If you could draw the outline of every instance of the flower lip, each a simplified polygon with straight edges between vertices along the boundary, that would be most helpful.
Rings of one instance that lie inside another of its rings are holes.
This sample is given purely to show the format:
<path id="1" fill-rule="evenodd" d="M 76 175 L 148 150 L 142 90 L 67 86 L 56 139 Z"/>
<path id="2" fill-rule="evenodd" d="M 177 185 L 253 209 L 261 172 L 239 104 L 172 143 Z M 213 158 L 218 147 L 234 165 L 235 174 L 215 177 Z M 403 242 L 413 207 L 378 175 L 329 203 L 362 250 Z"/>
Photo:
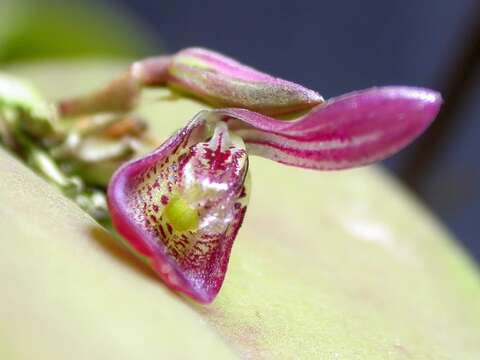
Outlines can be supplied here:
<path id="1" fill-rule="evenodd" d="M 242 222 L 248 200 L 246 179 L 248 168 L 246 152 L 228 139 L 226 128 L 221 121 L 208 143 L 197 142 L 208 137 L 208 125 L 205 117 L 206 113 L 202 112 L 185 128 L 174 135 L 152 154 L 125 165 L 116 172 L 108 188 L 108 197 L 113 223 L 119 233 L 142 255 L 147 257 L 152 267 L 170 288 L 184 293 L 202 303 L 210 303 L 218 292 L 223 282 L 233 241 Z M 191 219 L 177 218 L 172 221 L 172 217 L 185 215 L 186 210 Z"/>

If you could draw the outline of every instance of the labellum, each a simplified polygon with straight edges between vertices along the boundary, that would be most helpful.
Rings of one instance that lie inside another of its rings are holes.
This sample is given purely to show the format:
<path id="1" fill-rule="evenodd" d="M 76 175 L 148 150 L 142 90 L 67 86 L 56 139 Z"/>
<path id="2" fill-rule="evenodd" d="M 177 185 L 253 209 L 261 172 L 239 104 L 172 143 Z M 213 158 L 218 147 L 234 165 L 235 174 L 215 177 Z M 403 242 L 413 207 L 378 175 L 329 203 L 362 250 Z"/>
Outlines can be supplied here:
<path id="1" fill-rule="evenodd" d="M 160 277 L 172 288 L 183 292 L 200 302 L 210 302 L 218 292 L 224 278 L 232 245 L 244 216 L 248 200 L 248 159 L 242 139 L 229 133 L 224 122 L 206 123 L 202 114 L 154 152 L 146 157 L 126 165 L 119 170 L 109 186 L 109 205 L 113 222 L 117 229 L 131 244 L 135 249 L 148 258 L 152 266 Z"/>

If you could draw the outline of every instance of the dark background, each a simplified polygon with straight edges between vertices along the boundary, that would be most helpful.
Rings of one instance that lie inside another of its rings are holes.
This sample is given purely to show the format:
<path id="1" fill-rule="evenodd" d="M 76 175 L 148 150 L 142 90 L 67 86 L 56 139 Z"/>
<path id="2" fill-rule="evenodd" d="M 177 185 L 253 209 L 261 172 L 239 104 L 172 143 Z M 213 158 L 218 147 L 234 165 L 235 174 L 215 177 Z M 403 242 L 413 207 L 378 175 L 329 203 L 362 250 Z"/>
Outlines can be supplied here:
<path id="1" fill-rule="evenodd" d="M 480 2 L 475 0 L 386 0 L 286 1 L 282 0 L 232 1 L 98 0 L 67 1 L 61 0 L 0 0 L 0 64 L 60 56 L 127 56 L 136 58 L 163 51 L 173 52 L 187 46 L 203 46 L 219 51 L 266 72 L 302 84 L 319 91 L 326 98 L 375 85 L 409 85 L 430 87 L 441 91 L 446 99 L 441 114 L 432 127 L 412 146 L 385 163 L 413 190 L 417 193 L 480 262 L 480 243 L 476 226 L 480 219 L 480 144 Z"/>

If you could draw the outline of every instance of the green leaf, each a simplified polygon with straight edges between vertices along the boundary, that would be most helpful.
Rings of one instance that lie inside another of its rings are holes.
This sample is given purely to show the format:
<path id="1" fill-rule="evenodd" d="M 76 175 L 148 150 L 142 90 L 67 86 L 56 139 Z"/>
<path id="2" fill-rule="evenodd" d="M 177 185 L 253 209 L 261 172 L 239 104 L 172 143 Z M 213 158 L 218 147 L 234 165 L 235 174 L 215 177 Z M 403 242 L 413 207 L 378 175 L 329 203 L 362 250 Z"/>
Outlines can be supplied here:
<path id="1" fill-rule="evenodd" d="M 16 359 L 35 358 L 62 359 L 100 358 L 104 359 L 185 358 L 360 359 L 478 359 L 480 352 L 480 280 L 475 268 L 437 221 L 387 174 L 378 168 L 324 173 L 298 170 L 254 157 L 251 162 L 253 190 L 248 214 L 234 246 L 227 278 L 217 299 L 210 307 L 197 305 L 171 292 L 87 215 L 24 166 L 2 151 L 0 155 L 0 230 L 0 281 L 3 290 L 0 299 L 0 358 Z M 56 64 L 17 69 L 54 97 L 71 95 L 95 88 L 118 71 L 118 66 L 94 63 Z M 154 132 L 164 138 L 203 107 L 189 99 L 174 99 L 165 89 L 145 92 L 141 111 L 153 121 Z"/>

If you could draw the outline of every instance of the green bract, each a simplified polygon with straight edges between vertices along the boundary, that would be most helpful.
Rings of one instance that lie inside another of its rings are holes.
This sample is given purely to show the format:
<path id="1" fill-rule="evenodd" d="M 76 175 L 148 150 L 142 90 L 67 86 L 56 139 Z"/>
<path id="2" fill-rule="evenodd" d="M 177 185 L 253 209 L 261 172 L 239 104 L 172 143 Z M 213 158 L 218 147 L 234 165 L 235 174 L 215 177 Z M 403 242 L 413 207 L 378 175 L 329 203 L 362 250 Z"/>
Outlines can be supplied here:
<path id="1" fill-rule="evenodd" d="M 44 134 L 53 130 L 54 126 L 54 120 L 56 116 L 54 108 L 49 104 L 45 100 L 37 91 L 37 90 L 28 83 L 16 77 L 13 77 L 5 73 L 0 73 L 0 115 L 9 112 L 19 112 L 18 116 L 23 117 L 22 125 L 29 127 L 30 130 L 39 134 Z"/>

